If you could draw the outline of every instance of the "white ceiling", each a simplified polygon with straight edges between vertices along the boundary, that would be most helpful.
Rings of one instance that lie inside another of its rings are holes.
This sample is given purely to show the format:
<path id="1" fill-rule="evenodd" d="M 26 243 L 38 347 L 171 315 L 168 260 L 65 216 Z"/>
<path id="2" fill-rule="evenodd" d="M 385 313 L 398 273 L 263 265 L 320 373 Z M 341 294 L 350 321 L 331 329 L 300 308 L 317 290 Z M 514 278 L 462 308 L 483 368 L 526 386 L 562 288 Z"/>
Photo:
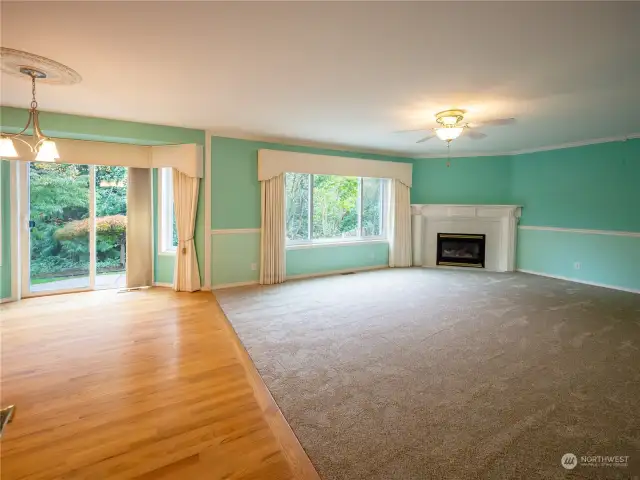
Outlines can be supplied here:
<path id="1" fill-rule="evenodd" d="M 399 134 L 393 131 L 434 125 L 433 114 L 451 106 L 468 110 L 467 121 L 479 121 L 495 117 L 517 117 L 518 123 L 511 127 L 486 127 L 482 131 L 490 136 L 480 142 L 461 137 L 452 144 L 452 154 L 505 152 L 640 133 L 640 2 L 511 2 L 453 2 L 431 3 L 407 2 L 215 2 L 95 2 L 43 3 L 2 1 L 2 45 L 52 58 L 77 70 L 84 78 L 80 84 L 66 87 L 46 85 L 39 87 L 38 97 L 42 110 L 206 129 L 224 135 L 315 143 L 416 156 L 439 154 L 446 151 L 444 143 L 436 139 L 417 146 L 420 132 Z M 2 75 L 1 104 L 26 108 L 31 98 L 27 81 Z"/>

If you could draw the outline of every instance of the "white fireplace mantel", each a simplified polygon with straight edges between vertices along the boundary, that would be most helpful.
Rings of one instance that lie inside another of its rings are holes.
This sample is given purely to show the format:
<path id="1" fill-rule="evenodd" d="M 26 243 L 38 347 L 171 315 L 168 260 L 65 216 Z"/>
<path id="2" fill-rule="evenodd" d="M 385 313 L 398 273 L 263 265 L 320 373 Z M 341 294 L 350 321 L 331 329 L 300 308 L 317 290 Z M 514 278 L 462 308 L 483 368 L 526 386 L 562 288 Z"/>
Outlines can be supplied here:
<path id="1" fill-rule="evenodd" d="M 516 237 L 518 220 L 521 215 L 521 205 L 474 205 L 416 204 L 411 206 L 412 216 L 413 264 L 417 266 L 432 267 L 437 267 L 437 233 L 457 233 L 482 234 L 486 235 L 485 246 L 485 269 L 489 271 L 503 272 L 515 270 Z"/>

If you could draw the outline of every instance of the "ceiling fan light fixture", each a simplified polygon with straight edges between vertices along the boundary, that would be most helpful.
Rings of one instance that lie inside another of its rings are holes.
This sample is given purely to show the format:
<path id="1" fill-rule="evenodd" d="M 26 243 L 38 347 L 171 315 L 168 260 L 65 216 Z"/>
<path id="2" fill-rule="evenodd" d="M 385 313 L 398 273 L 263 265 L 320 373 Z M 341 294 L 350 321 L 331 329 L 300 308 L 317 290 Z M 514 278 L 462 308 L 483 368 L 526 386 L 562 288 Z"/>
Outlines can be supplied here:
<path id="1" fill-rule="evenodd" d="M 435 115 L 437 123 L 446 127 L 452 127 L 459 123 L 463 119 L 465 111 L 461 110 L 447 110 L 438 113 Z"/>
<path id="2" fill-rule="evenodd" d="M 7 137 L 0 137 L 0 157 L 7 158 L 17 158 L 18 154 L 16 150 L 12 140 Z"/>
<path id="3" fill-rule="evenodd" d="M 454 140 L 460 136 L 463 131 L 463 127 L 444 127 L 440 128 L 435 128 L 435 132 L 438 138 L 444 141 L 449 141 Z"/>
<path id="4" fill-rule="evenodd" d="M 453 126 L 459 121 L 459 117 L 453 116 L 443 116 L 445 117 L 441 117 L 442 124 L 446 126 Z"/>

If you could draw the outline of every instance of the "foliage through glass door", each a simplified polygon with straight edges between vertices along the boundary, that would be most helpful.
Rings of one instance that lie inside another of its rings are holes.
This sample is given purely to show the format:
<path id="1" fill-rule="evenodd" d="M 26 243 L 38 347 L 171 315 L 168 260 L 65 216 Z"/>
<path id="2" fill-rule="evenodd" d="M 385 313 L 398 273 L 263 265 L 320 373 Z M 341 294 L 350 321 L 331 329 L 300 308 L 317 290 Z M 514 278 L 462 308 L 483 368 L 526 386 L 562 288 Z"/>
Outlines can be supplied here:
<path id="1" fill-rule="evenodd" d="M 115 288 L 124 287 L 126 283 L 126 202 L 127 168 L 117 167 L 46 163 L 31 163 L 29 168 L 30 246 L 30 292 L 34 293 L 52 291 L 91 288 L 91 242 L 90 227 L 91 169 L 95 167 L 96 235 L 95 257 L 96 273 L 94 288 Z"/>

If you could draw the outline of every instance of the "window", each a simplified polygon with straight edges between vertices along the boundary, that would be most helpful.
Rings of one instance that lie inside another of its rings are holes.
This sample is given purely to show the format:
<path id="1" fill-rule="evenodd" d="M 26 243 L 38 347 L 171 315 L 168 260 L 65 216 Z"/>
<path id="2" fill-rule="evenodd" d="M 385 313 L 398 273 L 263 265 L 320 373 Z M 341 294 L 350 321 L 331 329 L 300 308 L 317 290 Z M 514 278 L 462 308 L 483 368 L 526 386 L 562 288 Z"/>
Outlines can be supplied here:
<path id="1" fill-rule="evenodd" d="M 383 207 L 387 181 L 379 178 L 348 177 L 331 175 L 319 175 L 292 173 L 286 173 L 285 178 L 286 202 L 286 235 L 288 244 L 295 244 L 328 241 L 351 241 L 378 238 L 382 238 L 384 234 L 384 222 Z"/>
<path id="2" fill-rule="evenodd" d="M 178 244 L 177 237 L 177 231 L 174 210 L 172 168 L 161 168 L 160 172 L 158 185 L 159 219 L 158 218 L 160 253 L 175 253 Z"/>

